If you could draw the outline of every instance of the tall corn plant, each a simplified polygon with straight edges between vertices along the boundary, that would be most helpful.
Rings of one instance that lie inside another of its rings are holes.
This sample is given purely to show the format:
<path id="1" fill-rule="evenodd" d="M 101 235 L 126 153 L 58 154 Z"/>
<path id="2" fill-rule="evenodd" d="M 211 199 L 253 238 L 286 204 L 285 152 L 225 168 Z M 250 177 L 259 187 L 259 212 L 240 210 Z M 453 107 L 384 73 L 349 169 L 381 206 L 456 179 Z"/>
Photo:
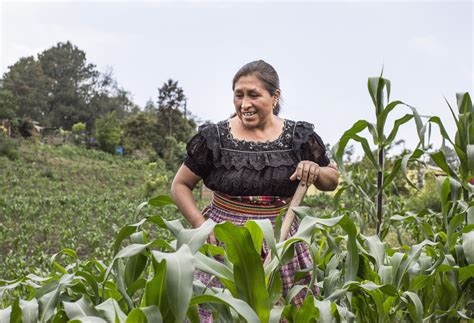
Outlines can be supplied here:
<path id="1" fill-rule="evenodd" d="M 473 193 L 473 186 L 468 184 L 474 177 L 474 107 L 469 93 L 456 93 L 458 111 L 457 116 L 447 100 L 446 100 L 456 125 L 456 132 L 453 140 L 446 131 L 439 117 L 431 117 L 423 129 L 429 128 L 431 131 L 431 125 L 434 124 L 438 126 L 443 139 L 443 145 L 447 141 L 452 145 L 460 161 L 458 170 L 451 168 L 447 162 L 442 149 L 436 152 L 431 154 L 432 160 L 448 175 L 462 187 L 462 198 L 467 202 L 471 201 Z"/>
<path id="2" fill-rule="evenodd" d="M 332 150 L 332 154 L 341 171 L 346 187 L 351 186 L 357 189 L 369 204 L 373 205 L 375 210 L 376 226 L 376 232 L 380 235 L 382 226 L 383 216 L 383 201 L 384 189 L 390 184 L 400 171 L 401 169 L 405 170 L 408 160 L 414 160 L 421 156 L 421 151 L 417 149 L 412 154 L 407 154 L 397 159 L 392 168 L 387 172 L 385 168 L 385 161 L 387 150 L 395 141 L 400 126 L 414 119 L 419 134 L 422 130 L 423 126 L 421 119 L 416 110 L 416 109 L 398 100 L 390 102 L 391 82 L 381 76 L 368 79 L 368 88 L 375 110 L 375 122 L 370 122 L 366 120 L 357 120 L 350 129 L 346 131 Z M 363 189 L 363 184 L 353 180 L 351 174 L 347 172 L 343 160 L 344 151 L 350 140 L 359 141 L 370 166 L 377 172 L 376 185 L 376 195 L 372 196 Z M 387 133 L 387 127 L 386 122 L 389 115 L 399 106 L 405 106 L 411 109 L 411 113 L 408 113 L 395 121 L 391 130 Z M 373 143 L 377 148 L 373 151 L 367 138 L 360 136 L 360 132 L 364 131 L 366 128 L 369 132 Z M 339 195 L 343 192 L 339 190 Z"/>

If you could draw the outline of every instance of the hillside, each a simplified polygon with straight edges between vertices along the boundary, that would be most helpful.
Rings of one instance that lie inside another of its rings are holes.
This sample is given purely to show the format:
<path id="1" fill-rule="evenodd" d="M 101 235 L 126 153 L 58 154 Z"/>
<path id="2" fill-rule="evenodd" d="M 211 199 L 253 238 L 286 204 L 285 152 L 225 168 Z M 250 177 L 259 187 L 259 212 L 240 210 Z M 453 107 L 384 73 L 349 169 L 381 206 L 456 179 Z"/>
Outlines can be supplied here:
<path id="1" fill-rule="evenodd" d="M 18 148 L 18 158 L 14 161 L 0 155 L 0 236 L 0 278 L 11 278 L 38 271 L 48 271 L 51 255 L 66 247 L 76 250 L 80 258 L 86 259 L 92 257 L 105 260 L 110 259 L 111 253 L 110 248 L 114 236 L 123 225 L 133 223 L 136 207 L 142 202 L 146 200 L 144 178 L 148 165 L 145 161 L 120 157 L 101 152 L 68 145 L 60 146 L 50 146 L 34 141 L 22 141 Z M 177 216 L 176 211 L 168 209 L 169 217 Z M 143 212 L 158 212 L 144 208 Z"/>

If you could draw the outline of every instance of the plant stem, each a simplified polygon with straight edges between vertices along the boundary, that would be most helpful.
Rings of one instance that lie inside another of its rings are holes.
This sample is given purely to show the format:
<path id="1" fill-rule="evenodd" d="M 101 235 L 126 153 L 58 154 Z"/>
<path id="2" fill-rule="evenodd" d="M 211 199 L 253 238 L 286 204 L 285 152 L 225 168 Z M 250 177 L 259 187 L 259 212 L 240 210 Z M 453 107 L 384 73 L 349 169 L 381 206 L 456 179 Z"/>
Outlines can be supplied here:
<path id="1" fill-rule="evenodd" d="M 379 146 L 379 169 L 377 175 L 377 209 L 377 225 L 376 229 L 377 235 L 380 235 L 380 232 L 382 224 L 382 217 L 383 197 L 383 193 L 382 189 L 383 185 L 383 178 L 384 156 L 384 148 L 383 146 Z"/>

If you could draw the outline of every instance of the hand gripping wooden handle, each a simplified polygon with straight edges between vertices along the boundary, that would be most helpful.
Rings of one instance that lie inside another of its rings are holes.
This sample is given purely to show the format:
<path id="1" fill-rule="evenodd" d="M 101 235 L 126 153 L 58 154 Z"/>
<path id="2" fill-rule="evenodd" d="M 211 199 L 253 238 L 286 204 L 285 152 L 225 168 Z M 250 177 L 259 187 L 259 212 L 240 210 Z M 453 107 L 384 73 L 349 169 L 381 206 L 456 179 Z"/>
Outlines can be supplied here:
<path id="1" fill-rule="evenodd" d="M 303 185 L 299 184 L 295 193 L 291 201 L 288 209 L 283 221 L 280 233 L 279 242 L 284 241 L 287 237 L 290 231 L 290 229 L 294 220 L 295 216 L 293 208 L 299 206 L 303 199 L 307 191 L 308 187 L 307 185 Z M 271 259 L 271 250 L 270 250 L 266 257 L 264 262 L 264 266 L 268 265 Z"/>

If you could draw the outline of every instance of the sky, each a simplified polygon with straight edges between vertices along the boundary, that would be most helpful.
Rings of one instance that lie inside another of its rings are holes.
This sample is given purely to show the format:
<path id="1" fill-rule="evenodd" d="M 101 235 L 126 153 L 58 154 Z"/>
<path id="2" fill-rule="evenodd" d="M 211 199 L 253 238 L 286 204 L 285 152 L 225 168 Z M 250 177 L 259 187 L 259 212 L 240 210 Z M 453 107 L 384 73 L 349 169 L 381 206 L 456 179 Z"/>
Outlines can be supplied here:
<path id="1" fill-rule="evenodd" d="M 143 107 L 149 99 L 156 101 L 159 87 L 169 78 L 176 79 L 188 98 L 187 108 L 201 120 L 219 121 L 229 117 L 233 110 L 231 83 L 233 76 L 240 67 L 253 60 L 262 59 L 273 65 L 279 74 L 283 101 L 281 117 L 311 122 L 324 141 L 332 145 L 359 119 L 375 122 L 375 113 L 367 88 L 367 77 L 379 76 L 383 67 L 383 75 L 392 83 L 391 100 L 400 100 L 416 108 L 421 115 L 438 115 L 453 137 L 455 128 L 445 97 L 455 109 L 455 92 L 473 92 L 473 26 L 474 6 L 472 1 L 417 1 L 338 1 L 334 2 L 310 1 L 299 2 L 241 1 L 227 2 L 203 1 L 12 1 L 0 0 L 0 75 L 21 57 L 35 55 L 59 42 L 70 41 L 86 53 L 88 62 L 95 64 L 100 71 L 112 70 L 119 85 L 129 92 L 135 103 Z M 402 126 L 398 139 L 405 139 L 405 148 L 413 149 L 418 142 L 414 124 Z M 412 110 L 402 106 L 388 120 L 388 132 L 392 127 L 393 121 Z M 442 143 L 434 127 L 433 143 L 436 148 Z"/>

